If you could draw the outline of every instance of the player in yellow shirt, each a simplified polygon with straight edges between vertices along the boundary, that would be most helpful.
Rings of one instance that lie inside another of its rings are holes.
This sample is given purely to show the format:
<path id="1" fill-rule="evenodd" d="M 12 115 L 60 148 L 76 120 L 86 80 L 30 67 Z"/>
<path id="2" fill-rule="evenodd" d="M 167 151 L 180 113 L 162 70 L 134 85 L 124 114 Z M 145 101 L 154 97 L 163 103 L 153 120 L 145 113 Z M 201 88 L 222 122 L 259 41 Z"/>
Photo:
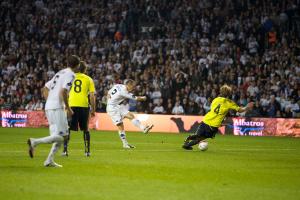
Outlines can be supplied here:
<path id="1" fill-rule="evenodd" d="M 87 67 L 85 62 L 81 60 L 78 73 L 76 73 L 76 76 L 69 94 L 69 104 L 74 113 L 69 123 L 70 129 L 74 131 L 78 131 L 78 124 L 81 131 L 83 131 L 85 150 L 85 155 L 90 157 L 90 134 L 89 130 L 88 125 L 90 114 L 90 108 L 91 110 L 91 116 L 95 116 L 95 88 L 93 80 L 85 74 Z M 68 156 L 68 143 L 69 139 L 64 143 L 64 150 L 63 155 Z"/>
<path id="2" fill-rule="evenodd" d="M 253 107 L 253 102 L 251 102 L 245 107 L 239 107 L 236 103 L 229 99 L 232 93 L 232 88 L 227 85 L 223 85 L 220 89 L 220 93 L 219 97 L 215 98 L 212 102 L 210 111 L 205 115 L 203 120 L 200 124 L 195 134 L 188 136 L 185 141 L 182 147 L 183 148 L 187 150 L 193 150 L 192 146 L 197 144 L 201 141 L 206 139 L 207 138 L 213 138 L 217 132 L 229 110 L 233 110 L 237 112 L 244 112 L 248 110 Z"/>

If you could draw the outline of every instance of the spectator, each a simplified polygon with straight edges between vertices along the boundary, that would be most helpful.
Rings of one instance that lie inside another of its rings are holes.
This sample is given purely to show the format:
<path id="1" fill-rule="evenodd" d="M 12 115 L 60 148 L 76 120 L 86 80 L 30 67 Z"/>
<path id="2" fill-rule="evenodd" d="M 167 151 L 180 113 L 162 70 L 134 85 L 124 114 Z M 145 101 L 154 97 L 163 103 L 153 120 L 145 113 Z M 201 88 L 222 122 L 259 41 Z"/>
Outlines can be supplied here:
<path id="1" fill-rule="evenodd" d="M 153 102 L 154 105 L 158 105 L 161 100 L 160 99 L 162 96 L 160 89 L 157 85 L 154 90 L 151 94 L 151 98 Z"/>
<path id="2" fill-rule="evenodd" d="M 163 108 L 162 104 L 160 100 L 157 105 L 154 107 L 153 112 L 155 114 L 161 114 L 165 113 L 164 106 Z"/>
<path id="3" fill-rule="evenodd" d="M 198 115 L 200 110 L 198 105 L 193 101 L 189 101 L 187 108 L 184 110 L 186 110 L 186 114 L 189 115 Z M 203 108 L 202 105 L 201 107 Z"/>
<path id="4" fill-rule="evenodd" d="M 27 105 L 25 106 L 25 110 L 28 111 L 33 111 L 35 106 L 33 102 L 34 101 L 29 101 Z"/>
<path id="5" fill-rule="evenodd" d="M 184 110 L 182 106 L 181 106 L 179 101 L 176 101 L 175 105 L 172 110 L 172 114 L 178 115 L 183 114 L 184 114 Z"/>
<path id="6" fill-rule="evenodd" d="M 42 101 L 38 99 L 34 104 L 33 106 L 33 110 L 39 111 L 43 110 L 44 106 L 45 105 L 41 102 Z"/>
<path id="7" fill-rule="evenodd" d="M 275 97 L 273 94 L 270 99 L 270 102 L 267 109 L 268 111 L 268 116 L 271 117 L 276 117 L 278 111 L 280 111 L 280 105 L 275 98 Z"/>
<path id="8" fill-rule="evenodd" d="M 11 99 L 12 98 L 8 97 L 4 100 L 4 103 L 2 109 L 5 110 L 11 110 L 13 105 L 11 101 Z"/>

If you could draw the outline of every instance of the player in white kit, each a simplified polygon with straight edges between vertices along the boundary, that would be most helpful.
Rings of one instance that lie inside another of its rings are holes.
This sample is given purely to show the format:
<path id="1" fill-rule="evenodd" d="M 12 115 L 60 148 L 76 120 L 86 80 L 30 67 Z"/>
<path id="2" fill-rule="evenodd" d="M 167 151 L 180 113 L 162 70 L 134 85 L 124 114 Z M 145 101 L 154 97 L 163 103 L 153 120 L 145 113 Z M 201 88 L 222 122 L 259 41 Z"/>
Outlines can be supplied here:
<path id="1" fill-rule="evenodd" d="M 27 142 L 29 146 L 29 155 L 32 159 L 34 155 L 34 149 L 37 145 L 42 144 L 49 143 L 53 143 L 52 147 L 48 156 L 45 162 L 44 161 L 44 166 L 49 167 L 61 167 L 63 166 L 54 162 L 54 156 L 55 154 L 63 143 L 65 137 L 69 134 L 68 129 L 69 129 L 68 124 L 67 116 L 72 116 L 73 112 L 69 106 L 68 101 L 68 94 L 73 82 L 75 78 L 74 71 L 78 68 L 80 61 L 79 57 L 73 55 L 68 58 L 68 68 L 63 69 L 58 72 L 51 80 L 47 82 L 42 90 L 43 96 L 47 99 L 46 103 L 45 108 L 46 115 L 49 123 L 50 136 L 41 138 L 30 138 Z"/>
<path id="2" fill-rule="evenodd" d="M 135 118 L 133 114 L 130 112 L 128 110 L 122 103 L 125 99 L 132 99 L 138 101 L 144 101 L 146 100 L 146 96 L 134 96 L 131 92 L 134 90 L 135 86 L 135 81 L 129 79 L 125 81 L 125 84 L 117 84 L 112 87 L 108 92 L 107 99 L 107 105 L 106 110 L 108 114 L 111 118 L 113 122 L 118 128 L 119 135 L 121 140 L 123 144 L 123 148 L 135 148 L 134 146 L 129 144 L 126 139 L 126 136 L 124 128 L 123 119 L 126 118 L 130 120 L 137 127 L 146 134 L 153 128 L 153 125 L 149 125 L 145 126 L 141 124 L 139 120 Z"/>

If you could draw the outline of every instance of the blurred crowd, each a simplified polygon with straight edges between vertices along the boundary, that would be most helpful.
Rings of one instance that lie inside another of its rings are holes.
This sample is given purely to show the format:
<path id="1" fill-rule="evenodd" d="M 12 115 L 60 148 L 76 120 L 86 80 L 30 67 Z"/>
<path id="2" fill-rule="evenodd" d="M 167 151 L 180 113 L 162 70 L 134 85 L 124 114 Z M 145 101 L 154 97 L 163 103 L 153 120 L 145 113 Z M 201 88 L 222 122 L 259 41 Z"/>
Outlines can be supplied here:
<path id="1" fill-rule="evenodd" d="M 254 109 L 242 115 L 257 117 L 300 117 L 300 21 L 299 0 L 142 0 L 89 0 L 85 1 L 57 0 L 22 1 L 18 0 L 3 0 L 0 6 L 1 23 L 0 28 L 0 101 L 1 109 L 18 110 L 42 110 L 44 105 L 40 90 L 44 85 L 57 71 L 66 66 L 66 56 L 73 54 L 79 55 L 89 66 L 87 74 L 94 79 L 97 93 L 97 112 L 104 112 L 106 104 L 106 92 L 115 83 L 120 83 L 125 79 L 131 78 L 137 81 L 136 94 L 148 96 L 147 102 L 141 103 L 130 100 L 126 103 L 131 111 L 150 113 L 197 115 L 203 115 L 209 111 L 211 102 L 218 94 L 219 87 L 225 83 L 233 87 L 232 99 L 242 106 L 246 105 L 249 101 L 255 101 Z"/>

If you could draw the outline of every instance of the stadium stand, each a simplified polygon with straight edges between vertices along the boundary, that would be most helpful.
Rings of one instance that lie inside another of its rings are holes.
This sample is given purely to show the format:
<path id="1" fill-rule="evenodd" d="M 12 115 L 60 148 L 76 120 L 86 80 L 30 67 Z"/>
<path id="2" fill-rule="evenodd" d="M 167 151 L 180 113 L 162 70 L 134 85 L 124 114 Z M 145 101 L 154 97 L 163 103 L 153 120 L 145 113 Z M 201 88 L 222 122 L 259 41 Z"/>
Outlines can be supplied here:
<path id="1" fill-rule="evenodd" d="M 233 99 L 241 105 L 245 105 L 250 101 L 256 102 L 253 110 L 245 114 L 246 116 L 267 117 L 299 117 L 300 91 L 300 23 L 299 0 L 198 0 L 176 0 L 172 1 L 162 0 L 111 0 L 99 1 L 95 0 L 83 1 L 60 0 L 28 1 L 9 0 L 1 1 L 0 70 L 0 101 L 1 109 L 18 110 L 41 110 L 43 100 L 40 91 L 46 81 L 50 79 L 61 67 L 66 65 L 66 57 L 71 54 L 77 54 L 89 64 L 88 74 L 94 79 L 97 93 L 97 112 L 105 111 L 105 93 L 108 88 L 124 79 L 131 78 L 137 81 L 137 94 L 145 94 L 149 97 L 147 103 L 128 102 L 132 111 L 151 113 L 172 113 L 203 115 L 209 110 L 210 99 L 216 97 L 220 85 L 227 83 L 234 88 Z"/>

